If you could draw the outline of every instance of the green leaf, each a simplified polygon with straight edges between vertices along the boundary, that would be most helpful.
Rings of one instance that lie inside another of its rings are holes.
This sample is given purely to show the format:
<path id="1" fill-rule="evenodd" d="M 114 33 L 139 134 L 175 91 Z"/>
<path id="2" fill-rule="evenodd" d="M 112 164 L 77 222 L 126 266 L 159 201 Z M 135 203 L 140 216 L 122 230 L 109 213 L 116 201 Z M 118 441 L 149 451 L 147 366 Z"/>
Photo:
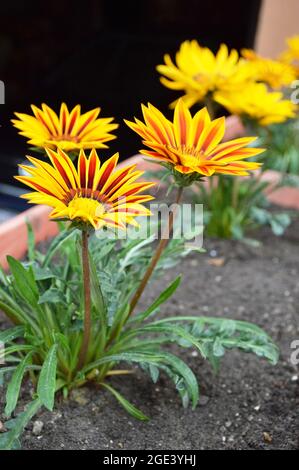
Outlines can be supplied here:
<path id="1" fill-rule="evenodd" d="M 150 364 L 149 366 L 149 370 L 152 381 L 155 383 L 158 381 L 159 375 L 159 371 L 158 367 L 157 367 L 154 365 Z"/>
<path id="2" fill-rule="evenodd" d="M 56 288 L 51 288 L 43 293 L 40 297 L 38 302 L 39 304 L 50 303 L 55 303 L 53 304 L 60 303 L 65 303 L 65 298 L 62 292 Z"/>
<path id="3" fill-rule="evenodd" d="M 34 276 L 36 281 L 40 281 L 48 279 L 55 278 L 56 277 L 54 273 L 48 268 L 43 268 L 34 263 L 32 266 L 33 272 L 34 272 Z"/>
<path id="4" fill-rule="evenodd" d="M 117 391 L 112 387 L 106 383 L 102 383 L 103 388 L 104 387 L 111 392 L 114 396 L 124 408 L 127 412 L 135 418 L 142 421 L 147 421 L 150 419 L 126 399 Z"/>
<path id="5" fill-rule="evenodd" d="M 22 337 L 23 337 L 25 331 L 23 326 L 17 326 L 6 330 L 2 332 L 0 332 L 0 341 L 5 344 L 17 338 Z"/>
<path id="6" fill-rule="evenodd" d="M 213 344 L 213 355 L 217 357 L 222 357 L 224 355 L 225 351 L 225 350 L 219 337 L 216 337 L 216 338 Z"/>
<path id="7" fill-rule="evenodd" d="M 33 229 L 31 223 L 27 220 L 26 219 L 27 231 L 27 235 L 28 253 L 28 257 L 30 261 L 33 261 L 35 258 L 35 238 Z"/>
<path id="8" fill-rule="evenodd" d="M 30 305 L 35 306 L 37 303 L 39 295 L 38 288 L 33 275 L 32 269 L 26 270 L 22 264 L 11 256 L 7 256 L 7 260 L 12 274 L 14 278 L 15 282 L 14 286 L 22 298 L 30 304 Z"/>
<path id="9" fill-rule="evenodd" d="M 190 368 L 178 357 L 166 352 L 150 353 L 134 351 L 135 352 L 126 352 L 104 356 L 100 359 L 89 364 L 83 370 L 83 372 L 96 368 L 100 365 L 110 362 L 118 362 L 122 361 L 142 363 L 155 365 L 158 367 L 164 366 L 169 367 L 178 375 L 182 377 L 185 382 L 188 393 L 192 401 L 193 407 L 195 409 L 198 399 L 198 386 L 196 378 Z"/>
<path id="10" fill-rule="evenodd" d="M 279 350 L 270 337 L 266 332 L 256 325 L 248 322 L 234 320 L 235 326 L 235 331 L 233 336 L 224 336 L 223 324 L 228 319 L 208 317 L 179 316 L 177 317 L 171 317 L 153 322 L 151 325 L 160 325 L 166 323 L 174 322 L 176 323 L 181 322 L 192 323 L 200 321 L 209 326 L 208 332 L 206 329 L 201 333 L 199 335 L 198 339 L 209 343 L 214 342 L 218 335 L 221 337 L 221 345 L 226 349 L 238 348 L 246 352 L 251 352 L 259 356 L 268 359 L 274 366 L 277 362 L 279 357 Z M 216 351 L 218 347 L 216 343 Z M 217 352 L 221 352 L 219 348 Z"/>
<path id="11" fill-rule="evenodd" d="M 173 294 L 176 290 L 180 284 L 181 280 L 181 276 L 178 276 L 158 297 L 146 310 L 135 317 L 133 317 L 131 321 L 135 321 L 140 322 L 144 320 L 149 316 L 155 311 L 157 310 L 159 306 L 168 300 Z"/>
<path id="12" fill-rule="evenodd" d="M 75 229 L 65 229 L 57 236 L 55 238 L 49 248 L 46 256 L 43 263 L 43 267 L 47 267 L 50 261 L 57 251 L 62 247 L 64 243 L 76 236 L 78 235 L 78 231 Z"/>
<path id="13" fill-rule="evenodd" d="M 107 311 L 105 303 L 101 289 L 95 265 L 91 256 L 89 258 L 90 266 L 91 288 L 91 293 L 92 301 L 97 311 L 101 318 L 103 328 L 106 324 L 106 319 Z"/>
<path id="14" fill-rule="evenodd" d="M 169 341 L 175 342 L 184 347 L 188 347 L 193 346 L 199 350 L 203 357 L 206 357 L 204 350 L 200 342 L 191 334 L 185 329 L 175 324 L 170 323 L 168 324 L 166 323 L 160 324 L 151 323 L 135 330 L 133 330 L 128 333 L 129 338 L 131 334 L 134 336 L 141 334 L 150 333 L 165 333 L 169 336 Z"/>
<path id="15" fill-rule="evenodd" d="M 15 409 L 18 399 L 20 391 L 21 385 L 26 368 L 30 361 L 32 352 L 29 352 L 25 357 L 19 364 L 15 370 L 8 385 L 6 395 L 6 403 L 5 412 L 6 416 L 10 416 Z"/>
<path id="16" fill-rule="evenodd" d="M 19 437 L 23 431 L 24 428 L 34 415 L 37 413 L 41 406 L 40 400 L 37 399 L 29 404 L 26 408 L 27 409 L 16 418 L 7 422 L 6 423 L 6 427 L 9 428 L 9 431 L 0 434 L 0 450 L 11 450 L 20 448 L 19 441 Z"/>
<path id="17" fill-rule="evenodd" d="M 37 386 L 37 393 L 40 400 L 43 405 L 52 412 L 54 405 L 54 401 L 56 386 L 57 355 L 57 346 L 55 343 L 50 349 L 47 355 L 44 363 L 41 370 Z"/>

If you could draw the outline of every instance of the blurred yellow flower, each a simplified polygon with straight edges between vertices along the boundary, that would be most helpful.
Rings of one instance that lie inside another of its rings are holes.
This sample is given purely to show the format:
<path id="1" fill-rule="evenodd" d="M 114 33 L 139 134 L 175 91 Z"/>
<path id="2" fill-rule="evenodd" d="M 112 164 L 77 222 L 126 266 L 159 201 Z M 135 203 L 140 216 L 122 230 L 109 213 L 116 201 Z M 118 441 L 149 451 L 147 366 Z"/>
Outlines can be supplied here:
<path id="1" fill-rule="evenodd" d="M 233 114 L 243 116 L 255 120 L 261 125 L 265 126 L 275 123 L 283 122 L 289 118 L 295 117 L 295 113 L 298 108 L 290 100 L 284 99 L 282 92 L 270 92 L 265 84 L 261 83 L 250 83 L 240 91 L 227 92 L 223 91 L 215 93 L 214 98 L 217 102 L 221 104 Z"/>
<path id="2" fill-rule="evenodd" d="M 60 148 L 67 151 L 82 149 L 101 148 L 107 148 L 106 142 L 117 138 L 109 132 L 119 127 L 118 124 L 112 123 L 113 118 L 97 118 L 100 112 L 100 108 L 96 108 L 81 115 L 81 109 L 80 105 L 75 106 L 72 110 L 68 110 L 66 104 L 62 103 L 60 109 L 59 117 L 47 104 L 42 104 L 42 110 L 32 104 L 31 106 L 34 116 L 22 113 L 15 113 L 18 119 L 12 119 L 13 125 L 20 131 L 19 133 L 29 139 L 28 143 L 36 147 Z"/>
<path id="3" fill-rule="evenodd" d="M 180 99 L 175 106 L 173 122 L 169 121 L 159 110 L 150 104 L 141 107 L 145 123 L 135 118 L 135 122 L 125 121 L 129 127 L 142 137 L 144 145 L 149 148 L 140 152 L 145 155 L 170 165 L 181 174 L 188 175 L 211 176 L 215 173 L 234 175 L 247 175 L 249 170 L 254 170 L 260 167 L 260 163 L 245 160 L 260 153 L 264 150 L 262 148 L 247 147 L 255 138 L 245 137 L 226 142 L 220 143 L 223 138 L 225 130 L 225 117 L 211 120 L 206 108 L 201 109 L 192 117 L 184 101 Z"/>
<path id="4" fill-rule="evenodd" d="M 294 36 L 286 39 L 287 49 L 279 56 L 280 60 L 287 63 L 292 65 L 295 69 L 297 75 L 299 78 L 299 34 Z"/>
<path id="5" fill-rule="evenodd" d="M 244 49 L 241 51 L 243 56 L 247 61 L 246 64 L 247 67 L 253 80 L 264 82 L 274 89 L 278 89 L 290 85 L 296 78 L 296 73 L 294 69 L 290 64 L 284 63 L 280 61 L 262 57 L 250 49 Z"/>
<path id="6" fill-rule="evenodd" d="M 203 101 L 206 95 L 218 90 L 226 90 L 240 88 L 244 85 L 244 81 L 249 79 L 247 70 L 239 60 L 239 56 L 236 50 L 228 51 L 226 44 L 221 45 L 216 55 L 208 48 L 200 46 L 196 40 L 182 42 L 174 63 L 168 53 L 164 57 L 165 64 L 157 66 L 157 70 L 162 76 L 160 79 L 162 84 L 171 89 L 184 91 L 182 98 L 188 107 L 190 107 L 199 101 Z M 175 107 L 176 102 L 173 102 L 170 107 Z"/>

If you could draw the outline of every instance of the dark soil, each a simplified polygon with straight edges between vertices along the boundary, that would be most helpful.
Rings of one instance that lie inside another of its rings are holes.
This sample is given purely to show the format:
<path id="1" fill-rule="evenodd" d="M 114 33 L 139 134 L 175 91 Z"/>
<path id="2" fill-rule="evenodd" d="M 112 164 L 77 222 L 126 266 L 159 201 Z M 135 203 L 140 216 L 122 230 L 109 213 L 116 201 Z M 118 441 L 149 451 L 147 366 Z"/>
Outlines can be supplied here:
<path id="1" fill-rule="evenodd" d="M 169 315 L 184 314 L 219 316 L 255 322 L 271 334 L 281 349 L 281 357 L 277 366 L 272 366 L 257 357 L 236 351 L 227 353 L 218 376 L 214 376 L 208 364 L 187 350 L 179 352 L 192 368 L 198 378 L 201 391 L 200 404 L 195 411 L 182 408 L 179 398 L 171 383 L 163 376 L 156 385 L 139 369 L 133 376 L 111 379 L 111 383 L 125 396 L 152 418 L 149 423 L 139 422 L 128 416 L 108 392 L 86 387 L 68 401 L 58 403 L 54 413 L 43 411 L 34 419 L 44 423 L 40 435 L 33 434 L 33 424 L 29 425 L 23 436 L 23 448 L 28 449 L 195 449 L 294 449 L 298 447 L 298 417 L 299 391 L 298 368 L 290 363 L 291 342 L 299 337 L 299 223 L 295 222 L 282 238 L 276 238 L 266 229 L 257 234 L 263 245 L 259 248 L 253 248 L 238 242 L 211 240 L 205 242 L 206 254 L 192 255 L 173 271 L 168 271 L 162 281 L 154 282 L 141 302 L 146 306 L 179 271 L 185 275 L 181 287 L 164 308 L 164 313 Z M 211 250 L 217 250 L 217 257 L 225 257 L 224 266 L 217 267 L 209 264 Z"/>

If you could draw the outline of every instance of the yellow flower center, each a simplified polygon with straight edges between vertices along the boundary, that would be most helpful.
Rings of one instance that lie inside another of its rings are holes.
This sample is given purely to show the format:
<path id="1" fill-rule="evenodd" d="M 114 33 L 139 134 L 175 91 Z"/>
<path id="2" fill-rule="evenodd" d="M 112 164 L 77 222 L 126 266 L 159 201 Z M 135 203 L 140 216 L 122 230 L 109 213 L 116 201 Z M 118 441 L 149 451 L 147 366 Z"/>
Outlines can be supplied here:
<path id="1" fill-rule="evenodd" d="M 89 198 L 83 197 L 76 197 L 69 202 L 68 206 L 70 213 L 70 217 L 73 219 L 78 217 L 86 221 L 90 220 L 90 218 L 94 219 L 96 217 L 101 217 L 105 211 L 104 205 L 97 200 Z"/>
<path id="2" fill-rule="evenodd" d="M 176 149 L 176 154 L 180 153 L 179 154 L 180 163 L 184 166 L 191 168 L 198 167 L 200 163 L 201 158 L 205 154 L 201 151 L 195 149 L 197 148 L 191 147 L 187 147 L 186 145 L 182 145 L 182 146 Z"/>

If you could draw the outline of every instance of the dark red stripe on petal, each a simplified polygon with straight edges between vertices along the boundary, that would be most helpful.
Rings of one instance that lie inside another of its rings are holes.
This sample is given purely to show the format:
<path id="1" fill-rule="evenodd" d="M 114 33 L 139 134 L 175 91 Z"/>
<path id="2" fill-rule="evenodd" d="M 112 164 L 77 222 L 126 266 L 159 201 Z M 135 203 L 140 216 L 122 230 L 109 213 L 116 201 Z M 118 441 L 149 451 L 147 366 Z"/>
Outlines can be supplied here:
<path id="1" fill-rule="evenodd" d="M 30 181 L 30 182 L 32 185 L 33 186 L 37 189 L 37 191 L 47 194 L 47 195 L 52 196 L 58 199 L 56 195 L 51 192 L 47 189 L 41 186 L 37 183 L 33 181 Z"/>
<path id="2" fill-rule="evenodd" d="M 42 113 L 38 110 L 37 112 L 38 118 L 46 128 L 50 135 L 52 134 L 52 132 L 48 125 L 44 119 Z"/>
<path id="3" fill-rule="evenodd" d="M 106 195 L 107 194 L 111 191 L 111 195 L 118 189 L 117 186 L 128 174 L 130 172 L 131 168 L 126 169 L 128 170 L 124 170 L 124 172 L 119 175 L 105 190 Z"/>
<path id="4" fill-rule="evenodd" d="M 61 121 L 62 127 L 62 134 L 64 134 L 66 130 L 66 111 L 63 107 L 62 113 L 62 117 Z"/>
<path id="5" fill-rule="evenodd" d="M 127 191 L 123 196 L 126 197 L 136 194 L 138 192 L 139 192 L 143 190 L 143 185 L 141 182 L 140 185 L 137 185 L 139 186 Z"/>
<path id="6" fill-rule="evenodd" d="M 71 118 L 68 128 L 68 133 L 72 133 L 71 132 L 77 119 L 78 115 L 78 110 L 76 110 Z"/>
<path id="7" fill-rule="evenodd" d="M 66 172 L 63 167 L 59 161 L 56 156 L 52 155 L 52 157 L 54 161 L 55 165 L 57 168 L 59 172 L 63 178 L 66 184 L 69 188 L 72 188 L 72 185 L 70 181 Z"/>
<path id="8" fill-rule="evenodd" d="M 98 183 L 97 189 L 99 190 L 102 189 L 102 188 L 110 176 L 115 167 L 116 162 L 113 158 L 108 164 Z"/>
<path id="9" fill-rule="evenodd" d="M 82 131 L 94 120 L 98 113 L 98 112 L 97 108 L 90 116 L 90 117 L 86 119 L 86 120 L 81 126 L 77 132 L 78 137 Z"/>
<path id="10" fill-rule="evenodd" d="M 186 121 L 183 112 L 179 111 L 179 116 L 180 134 L 181 144 L 186 144 Z"/>
<path id="11" fill-rule="evenodd" d="M 87 187 L 90 188 L 94 187 L 93 186 L 94 178 L 96 169 L 97 161 L 96 155 L 93 151 L 89 159 L 88 179 Z"/>
<path id="12" fill-rule="evenodd" d="M 86 161 L 85 157 L 81 154 L 79 158 L 79 168 L 80 184 L 81 188 L 85 188 L 86 186 Z"/>
<path id="13" fill-rule="evenodd" d="M 46 109 L 45 110 L 45 111 L 48 117 L 52 124 L 55 131 L 56 131 L 56 135 L 60 134 L 59 133 L 59 130 L 56 125 L 52 117 L 50 112 Z"/>
<path id="14" fill-rule="evenodd" d="M 158 135 L 160 139 L 161 143 L 165 144 L 169 144 L 169 143 L 165 137 L 156 123 L 148 116 L 147 115 L 147 120 L 150 125 Z"/>

